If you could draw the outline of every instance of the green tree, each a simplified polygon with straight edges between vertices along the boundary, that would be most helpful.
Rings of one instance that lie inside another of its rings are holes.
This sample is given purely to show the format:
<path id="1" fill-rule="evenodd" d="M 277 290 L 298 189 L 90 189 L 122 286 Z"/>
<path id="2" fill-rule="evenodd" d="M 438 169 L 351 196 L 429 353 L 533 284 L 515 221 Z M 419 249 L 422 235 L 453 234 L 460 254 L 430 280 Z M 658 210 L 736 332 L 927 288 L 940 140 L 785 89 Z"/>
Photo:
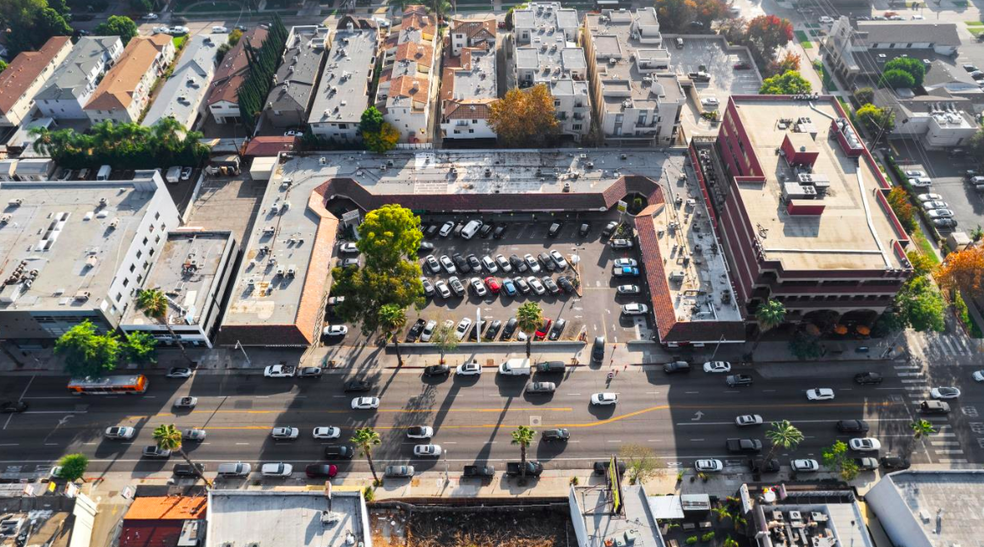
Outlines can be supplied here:
<path id="1" fill-rule="evenodd" d="M 893 89 L 911 88 L 915 86 L 915 80 L 913 76 L 907 72 L 902 70 L 897 69 L 885 71 L 879 81 L 878 86 L 881 87 L 889 87 Z"/>
<path id="2" fill-rule="evenodd" d="M 74 32 L 72 27 L 68 24 L 60 13 L 51 8 L 44 8 L 39 12 L 34 28 L 31 30 L 33 35 L 46 37 L 42 44 L 54 36 L 71 36 Z"/>
<path id="3" fill-rule="evenodd" d="M 853 459 L 848 456 L 848 445 L 841 441 L 836 441 L 834 444 L 822 450 L 822 459 L 824 466 L 829 469 L 838 471 L 842 479 L 846 481 L 853 480 L 857 476 L 859 469 Z"/>
<path id="4" fill-rule="evenodd" d="M 947 306 L 938 288 L 927 275 L 911 279 L 896 296 L 895 304 L 905 321 L 906 325 L 919 332 L 943 332 L 945 329 L 944 314 Z"/>
<path id="5" fill-rule="evenodd" d="M 395 148 L 400 138 L 400 133 L 396 128 L 387 122 L 384 122 L 379 131 L 374 133 L 366 132 L 362 132 L 363 142 L 368 150 L 378 153 L 385 153 Z"/>
<path id="6" fill-rule="evenodd" d="M 239 29 L 233 29 L 228 36 L 227 42 L 230 47 L 237 45 L 241 39 L 243 35 L 243 31 Z"/>
<path id="7" fill-rule="evenodd" d="M 786 314 L 786 310 L 783 304 L 776 300 L 770 299 L 759 305 L 754 314 L 758 327 L 758 333 L 750 353 L 754 354 L 764 334 L 768 331 L 780 325 L 784 322 Z"/>
<path id="8" fill-rule="evenodd" d="M 974 159 L 978 167 L 984 166 L 984 129 L 981 129 L 971 136 L 966 145 L 968 152 L 967 157 Z"/>
<path id="9" fill-rule="evenodd" d="M 778 95 L 801 94 L 810 93 L 812 89 L 811 84 L 796 71 L 788 71 L 783 74 L 764 79 L 759 93 L 765 95 Z"/>
<path id="10" fill-rule="evenodd" d="M 164 326 L 167 330 L 171 339 L 176 343 L 183 356 L 189 363 L 193 362 L 186 350 L 181 342 L 180 338 L 173 330 L 170 324 L 169 304 L 167 296 L 160 289 L 156 289 L 140 290 L 137 295 L 136 305 L 138 309 Z"/>
<path id="11" fill-rule="evenodd" d="M 914 438 L 918 439 L 924 436 L 928 436 L 938 431 L 934 428 L 933 424 L 926 420 L 922 419 L 918 419 L 910 424 L 913 431 Z"/>
<path id="12" fill-rule="evenodd" d="M 420 218 L 409 209 L 396 204 L 387 204 L 366 214 L 358 230 L 359 236 L 356 246 L 365 259 L 365 266 L 380 269 L 392 268 L 402 260 L 415 260 L 423 237 L 420 227 Z"/>
<path id="13" fill-rule="evenodd" d="M 771 459 L 778 448 L 786 450 L 794 450 L 804 439 L 804 434 L 787 420 L 783 420 L 778 422 L 773 422 L 770 429 L 765 434 L 766 438 L 770 440 L 772 446 L 766 459 Z"/>
<path id="14" fill-rule="evenodd" d="M 639 484 L 644 482 L 657 474 L 662 467 L 662 463 L 657 457 L 653 450 L 646 446 L 637 444 L 624 444 L 619 451 L 619 457 L 621 461 L 625 462 L 628 477 L 631 484 Z"/>
<path id="15" fill-rule="evenodd" d="M 173 424 L 162 424 L 154 429 L 153 434 L 153 438 L 156 444 L 160 449 L 178 453 L 193 470 L 196 477 L 200 479 L 205 483 L 207 488 L 212 488 L 212 483 L 200 473 L 198 469 L 183 449 L 183 436 L 181 431 Z"/>
<path id="16" fill-rule="evenodd" d="M 440 363 L 444 365 L 445 359 L 445 353 L 456 350 L 460 342 L 455 333 L 454 325 L 442 325 L 436 329 L 432 336 L 431 343 L 440 350 Z"/>
<path id="17" fill-rule="evenodd" d="M 399 347 L 399 333 L 406 324 L 407 320 L 405 309 L 393 304 L 384 304 L 379 311 L 379 320 L 380 326 L 386 334 L 386 338 L 392 339 L 398 360 L 398 366 L 403 366 L 402 358 Z"/>
<path id="18" fill-rule="evenodd" d="M 766 71 L 769 76 L 782 75 L 789 71 L 794 71 L 798 72 L 800 69 L 800 56 L 790 51 L 786 51 L 782 57 L 769 63 Z"/>
<path id="19" fill-rule="evenodd" d="M 861 105 L 871 104 L 874 98 L 874 89 L 870 87 L 862 87 L 854 91 L 853 95 L 858 104 Z"/>
<path id="20" fill-rule="evenodd" d="M 900 70 L 909 74 L 913 78 L 914 86 L 919 86 L 923 83 L 926 70 L 925 66 L 921 60 L 915 58 L 905 57 L 898 57 L 885 63 L 884 70 L 886 72 L 896 70 Z"/>
<path id="21" fill-rule="evenodd" d="M 800 359 L 817 359 L 822 355 L 823 349 L 819 341 L 819 337 L 809 333 L 804 330 L 798 330 L 789 343 L 789 347 L 794 356 Z"/>
<path id="22" fill-rule="evenodd" d="M 0 61 L 0 73 L 1 73 L 7 68 L 8 64 L 4 61 L 1 58 Z"/>
<path id="23" fill-rule="evenodd" d="M 542 309 L 536 302 L 528 301 L 520 306 L 517 312 L 517 323 L 520 329 L 527 335 L 526 344 L 526 353 L 528 359 L 531 355 L 531 344 L 535 331 L 540 325 L 542 321 Z"/>
<path id="24" fill-rule="evenodd" d="M 356 430 L 353 436 L 350 440 L 351 443 L 355 444 L 366 458 L 375 483 L 379 482 L 374 466 L 372 458 L 372 447 L 381 444 L 381 440 L 379 434 L 373 429 L 369 427 L 364 427 Z"/>
<path id="25" fill-rule="evenodd" d="M 150 12 L 154 9 L 150 0 L 129 0 L 129 6 L 132 11 L 140 13 L 145 13 Z"/>
<path id="26" fill-rule="evenodd" d="M 66 372 L 76 377 L 99 377 L 116 369 L 119 359 L 121 350 L 119 342 L 114 336 L 98 334 L 95 325 L 88 321 L 84 321 L 63 334 L 55 343 L 54 352 L 64 359 Z"/>
<path id="27" fill-rule="evenodd" d="M 156 352 L 157 340 L 149 333 L 142 331 L 138 331 L 127 334 L 123 347 L 125 358 L 128 362 L 139 363 L 156 362 Z"/>
<path id="28" fill-rule="evenodd" d="M 513 88 L 507 91 L 504 97 L 491 102 L 488 122 L 497 135 L 497 139 L 506 146 L 521 148 L 538 146 L 548 142 L 559 130 L 559 125 L 555 115 L 554 99 L 546 84 L 539 84 L 528 89 Z"/>
<path id="29" fill-rule="evenodd" d="M 532 442 L 535 436 L 535 432 L 532 428 L 521 425 L 512 432 L 512 444 L 520 445 L 521 457 L 521 480 L 525 481 L 526 473 L 527 451 L 528 447 Z"/>
<path id="30" fill-rule="evenodd" d="M 89 461 L 85 455 L 79 453 L 66 455 L 59 459 L 57 465 L 62 468 L 58 475 L 59 478 L 72 482 L 82 478 L 87 469 Z"/>
<path id="31" fill-rule="evenodd" d="M 895 126 L 895 115 L 893 110 L 889 108 L 879 108 L 871 104 L 867 104 L 857 109 L 856 116 L 862 125 L 878 139 L 882 134 L 890 132 Z"/>
<path id="32" fill-rule="evenodd" d="M 219 46 L 216 51 L 216 63 L 220 64 L 224 58 L 231 48 L 232 47 L 229 43 L 224 43 Z"/>
<path id="33" fill-rule="evenodd" d="M 138 35 L 137 25 L 129 17 L 123 16 L 111 15 L 107 21 L 97 26 L 94 32 L 95 35 L 104 36 L 119 36 L 124 46 L 126 46 L 132 38 Z"/>
<path id="34" fill-rule="evenodd" d="M 360 133 L 379 133 L 384 123 L 383 114 L 374 106 L 370 106 L 361 114 L 360 127 Z"/>
<path id="35" fill-rule="evenodd" d="M 913 268 L 913 277 L 919 277 L 934 273 L 935 265 L 929 257 L 916 249 L 914 249 L 907 252 L 906 256 Z"/>

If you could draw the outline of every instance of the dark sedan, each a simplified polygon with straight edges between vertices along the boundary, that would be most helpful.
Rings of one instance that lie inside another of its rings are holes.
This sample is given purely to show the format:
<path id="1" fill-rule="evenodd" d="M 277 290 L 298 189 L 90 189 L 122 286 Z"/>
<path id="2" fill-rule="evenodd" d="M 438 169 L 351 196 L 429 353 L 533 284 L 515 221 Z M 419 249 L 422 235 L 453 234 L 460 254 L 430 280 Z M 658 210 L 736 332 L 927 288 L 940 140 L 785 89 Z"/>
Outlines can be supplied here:
<path id="1" fill-rule="evenodd" d="M 337 468 L 335 465 L 327 464 L 310 464 L 305 469 L 305 473 L 308 478 L 320 478 L 322 477 L 333 478 L 337 475 Z"/>
<path id="2" fill-rule="evenodd" d="M 836 423 L 836 428 L 843 433 L 865 433 L 869 431 L 870 427 L 864 420 L 841 420 Z"/>
<path id="3" fill-rule="evenodd" d="M 371 390 L 373 385 L 371 381 L 357 379 L 353 379 L 345 382 L 343 386 L 343 391 L 347 393 L 352 392 L 367 392 Z"/>
<path id="4" fill-rule="evenodd" d="M 425 367 L 423 371 L 423 376 L 445 376 L 450 374 L 450 366 L 443 364 L 439 364 L 437 365 L 430 365 Z"/>
<path id="5" fill-rule="evenodd" d="M 542 434 L 542 440 L 546 442 L 552 442 L 556 441 L 565 442 L 570 439 L 570 433 L 568 429 L 564 428 L 545 430 Z"/>

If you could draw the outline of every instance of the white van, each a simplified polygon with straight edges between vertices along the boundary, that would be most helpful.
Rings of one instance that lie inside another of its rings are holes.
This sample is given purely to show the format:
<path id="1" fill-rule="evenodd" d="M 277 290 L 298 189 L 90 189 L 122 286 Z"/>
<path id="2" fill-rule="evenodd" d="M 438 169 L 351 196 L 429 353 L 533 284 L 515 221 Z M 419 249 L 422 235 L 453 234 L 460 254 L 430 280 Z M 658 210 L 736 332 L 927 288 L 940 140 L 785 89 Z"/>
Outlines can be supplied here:
<path id="1" fill-rule="evenodd" d="M 169 183 L 176 183 L 180 181 L 181 170 L 181 166 L 173 166 L 168 169 L 165 176 L 165 180 Z"/>
<path id="2" fill-rule="evenodd" d="M 529 359 L 524 358 L 508 359 L 499 366 L 499 373 L 503 375 L 522 376 L 530 376 L 532 372 L 532 365 Z"/>
<path id="3" fill-rule="evenodd" d="M 483 225 L 483 222 L 479 220 L 473 220 L 468 222 L 462 230 L 461 235 L 464 239 L 469 240 L 473 238 L 476 235 Z"/>
<path id="4" fill-rule="evenodd" d="M 110 165 L 103 165 L 98 169 L 96 180 L 99 181 L 105 181 L 109 180 L 111 173 L 112 169 Z"/>

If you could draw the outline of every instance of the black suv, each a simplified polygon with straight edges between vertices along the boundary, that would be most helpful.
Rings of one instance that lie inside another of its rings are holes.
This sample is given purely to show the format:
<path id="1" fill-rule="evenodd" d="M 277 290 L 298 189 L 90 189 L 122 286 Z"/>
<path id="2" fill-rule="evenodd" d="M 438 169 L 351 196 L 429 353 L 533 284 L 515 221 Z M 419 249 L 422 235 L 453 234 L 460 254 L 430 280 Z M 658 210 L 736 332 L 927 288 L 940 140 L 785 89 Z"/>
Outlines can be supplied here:
<path id="1" fill-rule="evenodd" d="M 750 466 L 753 473 L 777 473 L 781 470 L 781 465 L 778 459 L 755 459 L 750 461 Z"/>
<path id="2" fill-rule="evenodd" d="M 479 236 L 482 238 L 487 238 L 489 235 L 495 229 L 495 225 L 492 221 L 487 223 L 483 224 L 482 228 L 479 231 Z"/>
<path id="3" fill-rule="evenodd" d="M 837 430 L 843 433 L 864 433 L 869 431 L 870 427 L 864 420 L 841 420 L 836 423 Z"/>
<path id="4" fill-rule="evenodd" d="M 683 373 L 691 372 L 690 371 L 691 368 L 688 362 L 682 361 L 676 361 L 664 364 L 663 369 L 666 374 Z"/>
<path id="5" fill-rule="evenodd" d="M 545 430 L 542 434 L 542 440 L 546 442 L 560 441 L 565 442 L 570 439 L 570 433 L 568 429 L 564 428 L 560 428 L 556 429 Z"/>
<path id="6" fill-rule="evenodd" d="M 605 338 L 600 336 L 595 338 L 593 345 L 591 358 L 593 362 L 599 363 L 604 360 L 605 350 Z"/>
<path id="7" fill-rule="evenodd" d="M 430 365 L 425 367 L 423 371 L 423 376 L 442 376 L 450 374 L 450 366 L 443 364 L 439 364 L 437 365 Z"/>
<path id="8" fill-rule="evenodd" d="M 423 319 L 418 319 L 410 329 L 406 337 L 406 341 L 411 343 L 416 341 L 423 329 L 427 322 Z"/>
<path id="9" fill-rule="evenodd" d="M 176 464 L 173 469 L 174 476 L 183 477 L 195 477 L 204 473 L 206 468 L 204 464 L 196 463 L 194 465 L 184 464 Z"/>
<path id="10" fill-rule="evenodd" d="M 452 260 L 459 271 L 463 274 L 469 274 L 472 270 L 467 261 L 460 253 L 456 253 L 452 256 Z"/>
<path id="11" fill-rule="evenodd" d="M 863 385 L 873 385 L 882 384 L 883 378 L 880 374 L 872 372 L 865 372 L 854 375 L 854 380 L 856 384 Z"/>
<path id="12" fill-rule="evenodd" d="M 751 386 L 753 382 L 752 377 L 746 374 L 736 374 L 734 375 L 730 375 L 726 378 L 726 382 L 727 386 L 732 387 L 744 387 Z"/>
<path id="13" fill-rule="evenodd" d="M 347 393 L 352 392 L 369 392 L 372 388 L 373 385 L 371 381 L 357 379 L 353 379 L 345 382 L 343 386 L 343 391 Z"/>
<path id="14" fill-rule="evenodd" d="M 324 454 L 326 459 L 330 460 L 345 459 L 352 459 L 354 455 L 354 451 L 352 447 L 347 445 L 332 445 L 325 448 Z"/>
<path id="15" fill-rule="evenodd" d="M 904 458 L 896 456 L 887 456 L 880 459 L 881 466 L 886 469 L 908 469 L 910 466 L 910 462 Z"/>

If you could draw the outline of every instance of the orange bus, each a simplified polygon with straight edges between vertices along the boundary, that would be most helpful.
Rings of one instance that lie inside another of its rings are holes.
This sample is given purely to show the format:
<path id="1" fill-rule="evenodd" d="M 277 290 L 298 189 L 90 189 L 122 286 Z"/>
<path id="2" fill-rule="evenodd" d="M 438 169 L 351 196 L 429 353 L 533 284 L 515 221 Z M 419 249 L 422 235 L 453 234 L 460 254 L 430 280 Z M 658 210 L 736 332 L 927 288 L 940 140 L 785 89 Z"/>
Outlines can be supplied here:
<path id="1" fill-rule="evenodd" d="M 71 393 L 79 395 L 119 394 L 142 394 L 146 392 L 149 384 L 147 377 L 141 374 L 133 375 L 116 375 L 97 378 L 78 378 L 69 380 L 68 388 Z"/>

